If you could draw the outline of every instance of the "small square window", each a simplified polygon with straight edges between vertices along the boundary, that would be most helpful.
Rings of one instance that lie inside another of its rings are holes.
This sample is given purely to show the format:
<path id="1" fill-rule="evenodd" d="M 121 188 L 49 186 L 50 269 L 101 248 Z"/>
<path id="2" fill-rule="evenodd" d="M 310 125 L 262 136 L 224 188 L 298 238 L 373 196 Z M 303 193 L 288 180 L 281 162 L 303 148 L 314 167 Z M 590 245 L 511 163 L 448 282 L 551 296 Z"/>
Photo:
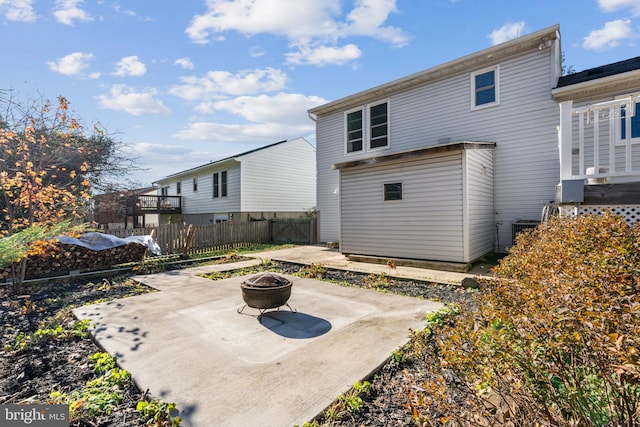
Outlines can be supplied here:
<path id="1" fill-rule="evenodd" d="M 398 200 L 402 200 L 402 183 L 389 183 L 384 185 L 384 200 L 387 201 Z"/>

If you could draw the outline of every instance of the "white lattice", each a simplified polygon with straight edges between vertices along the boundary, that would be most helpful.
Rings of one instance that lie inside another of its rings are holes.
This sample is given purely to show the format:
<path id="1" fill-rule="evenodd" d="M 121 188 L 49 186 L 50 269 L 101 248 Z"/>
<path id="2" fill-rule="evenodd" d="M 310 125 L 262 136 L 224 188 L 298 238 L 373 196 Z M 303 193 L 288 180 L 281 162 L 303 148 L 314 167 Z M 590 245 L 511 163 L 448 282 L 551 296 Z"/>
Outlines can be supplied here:
<path id="1" fill-rule="evenodd" d="M 612 205 L 596 206 L 588 205 L 579 207 L 579 214 L 593 214 L 598 215 L 608 210 L 610 210 L 613 214 L 621 216 L 630 224 L 640 222 L 640 205 Z"/>

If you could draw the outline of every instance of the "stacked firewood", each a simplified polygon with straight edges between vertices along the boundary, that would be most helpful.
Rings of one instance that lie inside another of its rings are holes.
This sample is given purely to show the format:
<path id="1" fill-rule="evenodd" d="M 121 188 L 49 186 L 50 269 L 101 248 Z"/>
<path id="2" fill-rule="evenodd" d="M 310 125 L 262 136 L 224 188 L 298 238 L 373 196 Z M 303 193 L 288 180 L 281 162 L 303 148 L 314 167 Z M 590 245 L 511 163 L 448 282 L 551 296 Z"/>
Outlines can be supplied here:
<path id="1" fill-rule="evenodd" d="M 56 243 L 45 254 L 30 256 L 27 261 L 25 279 L 38 278 L 69 274 L 73 272 L 81 272 L 111 268 L 120 264 L 141 261 L 144 257 L 148 246 L 137 243 L 132 243 L 107 249 L 96 251 L 77 245 Z M 11 266 L 0 271 L 0 281 L 11 279 Z"/>

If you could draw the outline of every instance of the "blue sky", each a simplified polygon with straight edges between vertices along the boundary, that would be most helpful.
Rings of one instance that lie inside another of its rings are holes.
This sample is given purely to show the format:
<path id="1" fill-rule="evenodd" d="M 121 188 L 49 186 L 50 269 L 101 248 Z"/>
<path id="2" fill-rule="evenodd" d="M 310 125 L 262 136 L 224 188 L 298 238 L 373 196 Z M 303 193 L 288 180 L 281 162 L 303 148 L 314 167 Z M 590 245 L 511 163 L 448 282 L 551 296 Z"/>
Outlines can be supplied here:
<path id="1" fill-rule="evenodd" d="M 0 68 L 0 89 L 9 90 L 19 99 L 67 97 L 75 114 L 90 131 L 96 121 L 124 143 L 147 171 L 132 176 L 142 186 L 170 174 L 281 140 L 303 137 L 315 144 L 314 125 L 305 112 L 310 108 L 559 23 L 566 63 L 576 71 L 639 56 L 640 0 L 341 0 L 155 0 L 151 1 L 69 0 L 0 0 L 0 38 L 3 42 L 3 59 Z"/>

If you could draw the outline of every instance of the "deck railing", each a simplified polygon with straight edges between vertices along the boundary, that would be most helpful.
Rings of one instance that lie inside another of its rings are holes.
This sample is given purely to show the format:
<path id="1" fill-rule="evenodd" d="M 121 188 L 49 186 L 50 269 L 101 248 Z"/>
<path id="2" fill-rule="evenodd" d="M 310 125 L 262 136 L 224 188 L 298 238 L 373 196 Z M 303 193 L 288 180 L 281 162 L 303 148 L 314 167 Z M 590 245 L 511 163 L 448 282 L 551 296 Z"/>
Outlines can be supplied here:
<path id="1" fill-rule="evenodd" d="M 181 196 L 135 195 L 129 199 L 127 210 L 128 215 L 139 215 L 147 213 L 181 213 L 182 209 L 182 200 Z"/>
<path id="2" fill-rule="evenodd" d="M 640 95 L 630 95 L 622 98 L 578 107 L 574 107 L 572 101 L 560 102 L 560 124 L 558 131 L 560 158 L 560 179 L 564 180 L 592 178 L 601 180 L 618 179 L 625 182 L 640 177 L 640 138 L 632 138 L 631 117 L 640 112 L 636 111 L 636 103 L 640 102 Z"/>

